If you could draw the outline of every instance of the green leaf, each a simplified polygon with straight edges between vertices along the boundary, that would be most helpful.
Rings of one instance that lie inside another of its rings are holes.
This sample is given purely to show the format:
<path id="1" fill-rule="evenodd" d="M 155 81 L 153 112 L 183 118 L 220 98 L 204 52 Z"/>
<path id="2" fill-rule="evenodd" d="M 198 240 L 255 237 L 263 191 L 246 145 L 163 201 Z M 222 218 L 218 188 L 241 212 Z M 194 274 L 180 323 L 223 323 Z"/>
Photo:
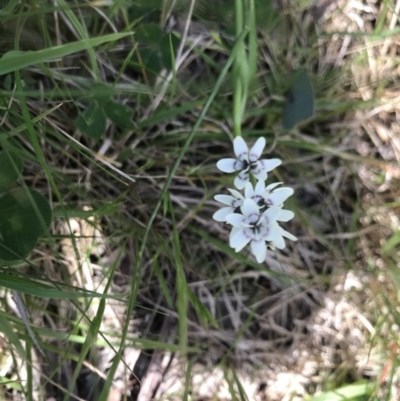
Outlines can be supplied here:
<path id="1" fill-rule="evenodd" d="M 82 113 L 78 117 L 75 122 L 76 127 L 83 133 L 92 138 L 96 139 L 100 139 L 105 132 L 106 126 L 106 115 L 102 107 L 97 103 L 95 102 L 90 104 L 88 108 Z"/>
<path id="2" fill-rule="evenodd" d="M 110 101 L 105 104 L 104 109 L 107 116 L 116 126 L 122 129 L 125 129 L 131 126 L 131 120 L 133 116 L 133 111 L 130 107 Z"/>
<path id="3" fill-rule="evenodd" d="M 1 0 L 0 5 L 0 15 L 4 15 L 8 16 L 12 14 L 13 10 L 18 6 L 19 0 L 11 0 L 13 1 L 5 0 Z"/>
<path id="4" fill-rule="evenodd" d="M 93 99 L 103 105 L 105 103 L 106 103 L 111 100 L 112 94 L 113 96 L 113 91 L 111 87 L 106 85 L 102 83 L 95 83 L 93 84 L 92 84 L 90 89 L 91 89 Z"/>
<path id="5" fill-rule="evenodd" d="M 101 44 L 119 40 L 131 34 L 132 33 L 115 33 L 103 36 L 97 38 L 83 39 L 82 40 L 62 45 L 36 51 L 20 52 L 12 51 L 11 56 L 7 52 L 0 60 L 0 75 L 15 71 L 32 65 L 50 61 L 87 49 L 92 48 Z"/>
<path id="6" fill-rule="evenodd" d="M 283 127 L 288 130 L 294 127 L 298 123 L 309 118 L 313 115 L 314 105 L 314 94 L 310 79 L 304 71 L 298 70 L 300 71 L 294 71 L 291 78 L 291 85 L 286 94 L 286 100 L 283 111 Z"/>
<path id="7" fill-rule="evenodd" d="M 168 34 L 163 36 L 163 37 L 159 43 L 159 47 L 161 52 L 162 58 L 162 62 L 164 67 L 169 70 L 172 70 L 174 64 L 173 62 L 176 56 L 177 50 L 179 46 L 180 42 L 178 38 L 173 34 Z"/>
<path id="8" fill-rule="evenodd" d="M 22 169 L 22 160 L 18 153 L 11 151 L 2 151 L 0 154 L 0 193 L 3 192 L 11 186 L 16 180 L 20 174 Z"/>
<path id="9" fill-rule="evenodd" d="M 218 328 L 219 327 L 217 322 L 210 311 L 200 300 L 192 290 L 188 287 L 188 295 L 190 300 L 192 304 L 203 324 L 207 327 L 208 327 L 208 323 L 209 323 L 216 328 Z"/>
<path id="10" fill-rule="evenodd" d="M 22 188 L 18 188 L 10 191 L 0 198 L 0 259 L 5 260 L 16 260 L 24 258 L 34 249 L 38 239 L 48 228 L 50 224 L 52 216 L 51 210 L 49 204 L 45 198 L 35 190 Z"/>
<path id="11" fill-rule="evenodd" d="M 156 75 L 160 72 L 163 67 L 162 55 L 161 51 L 149 48 L 145 48 L 140 50 L 140 56 L 141 60 L 139 60 L 135 54 L 134 58 L 136 62 L 134 66 L 137 71 L 141 71 L 143 67 L 146 71 L 148 73 Z"/>
<path id="12" fill-rule="evenodd" d="M 75 299 L 84 297 L 95 298 L 110 298 L 117 299 L 117 298 L 109 295 L 80 289 L 79 287 L 65 286 L 59 288 L 34 280 L 16 276 L 5 272 L 0 272 L 0 287 L 11 289 L 26 294 L 44 298 L 65 299 Z M 63 285 L 63 283 L 57 283 L 59 286 Z M 67 291 L 66 289 L 75 290 L 73 291 Z"/>
<path id="13" fill-rule="evenodd" d="M 4 77 L 3 84 L 4 88 L 8 91 L 11 91 L 13 84 L 13 76 L 12 74 L 8 74 Z"/>
<path id="14" fill-rule="evenodd" d="M 152 23 L 144 24 L 138 28 L 135 32 L 135 39 L 140 43 L 151 47 L 159 50 L 160 45 L 160 41 L 165 34 L 158 24 Z"/>
<path id="15" fill-rule="evenodd" d="M 172 69 L 174 59 L 176 55 L 180 42 L 176 35 L 170 33 L 166 35 L 157 24 L 146 24 L 137 29 L 135 33 L 135 38 L 141 45 L 140 52 L 141 60 L 147 71 L 158 73 L 162 68 Z"/>
<path id="16" fill-rule="evenodd" d="M 309 401 L 354 401 L 359 399 L 358 397 L 369 396 L 372 394 L 372 387 L 370 383 L 365 383 L 361 382 L 345 386 L 339 389 L 331 391 L 325 392 L 317 396 L 307 399 Z M 369 397 L 364 398 L 366 399 L 366 401 Z"/>
<path id="17" fill-rule="evenodd" d="M 382 253 L 386 254 L 387 253 L 392 250 L 397 248 L 400 243 L 400 230 L 397 230 L 387 241 L 382 248 Z"/>
<path id="18" fill-rule="evenodd" d="M 9 321 L 8 316 L 7 317 L 3 316 L 0 315 L 0 331 L 5 334 L 6 337 L 9 343 L 13 345 L 21 356 L 25 355 L 24 349 L 20 341 L 19 337 L 15 332 Z"/>

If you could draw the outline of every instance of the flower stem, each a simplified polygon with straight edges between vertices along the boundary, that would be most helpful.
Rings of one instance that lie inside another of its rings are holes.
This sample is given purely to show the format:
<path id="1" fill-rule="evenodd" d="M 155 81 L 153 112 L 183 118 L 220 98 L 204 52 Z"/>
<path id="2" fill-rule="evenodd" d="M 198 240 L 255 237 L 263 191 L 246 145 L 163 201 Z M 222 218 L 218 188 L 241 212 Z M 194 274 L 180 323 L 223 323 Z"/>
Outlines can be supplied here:
<path id="1" fill-rule="evenodd" d="M 241 127 L 246 108 L 247 101 L 250 87 L 254 85 L 257 67 L 257 41 L 255 17 L 255 7 L 254 0 L 235 0 L 235 19 L 236 37 L 239 38 L 245 28 L 249 30 L 249 36 L 248 45 L 244 42 L 241 43 L 236 57 L 234 61 L 233 70 L 233 83 L 234 89 L 233 112 L 233 129 L 235 137 L 241 135 Z"/>

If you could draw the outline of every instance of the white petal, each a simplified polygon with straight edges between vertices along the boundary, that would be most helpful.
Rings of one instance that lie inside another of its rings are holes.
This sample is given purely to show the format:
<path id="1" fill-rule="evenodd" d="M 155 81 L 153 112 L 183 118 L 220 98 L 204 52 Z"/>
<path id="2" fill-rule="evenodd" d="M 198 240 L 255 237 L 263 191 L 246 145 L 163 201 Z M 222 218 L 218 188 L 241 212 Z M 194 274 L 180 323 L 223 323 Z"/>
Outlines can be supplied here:
<path id="1" fill-rule="evenodd" d="M 233 214 L 232 213 L 234 209 L 230 207 L 226 207 L 222 208 L 213 214 L 213 219 L 220 222 L 226 222 L 226 219 L 229 214 Z"/>
<path id="2" fill-rule="evenodd" d="M 267 180 L 268 176 L 268 172 L 264 169 L 256 169 L 251 171 L 253 175 L 256 179 L 260 181 L 264 181 Z"/>
<path id="3" fill-rule="evenodd" d="M 279 206 L 282 205 L 287 198 L 291 196 L 294 192 L 292 188 L 284 187 L 286 188 L 279 188 L 274 191 L 268 195 L 266 202 L 269 205 Z"/>
<path id="4" fill-rule="evenodd" d="M 281 182 L 276 182 L 278 183 L 273 183 L 267 186 L 265 189 L 266 192 L 270 192 L 277 186 L 283 183 Z"/>
<path id="5" fill-rule="evenodd" d="M 285 242 L 282 236 L 280 235 L 279 235 L 275 237 L 273 241 L 272 241 L 274 246 L 279 249 L 284 249 L 286 246 Z"/>
<path id="6" fill-rule="evenodd" d="M 242 214 L 236 213 L 232 213 L 226 216 L 226 222 L 230 224 L 235 227 L 242 227 L 242 224 L 245 219 L 245 218 Z"/>
<path id="7" fill-rule="evenodd" d="M 254 215 L 257 216 L 257 220 L 260 213 L 259 212 L 259 208 L 257 204 L 251 199 L 245 199 L 242 206 L 241 205 L 241 210 L 244 216 L 248 219 L 252 216 Z"/>
<path id="8" fill-rule="evenodd" d="M 269 225 L 273 224 L 278 218 L 282 209 L 275 207 L 270 207 L 263 212 L 262 217 L 266 221 L 265 224 L 263 222 L 263 225 Z"/>
<path id="9" fill-rule="evenodd" d="M 265 261 L 266 255 L 266 245 L 265 241 L 261 240 L 262 241 L 257 241 L 253 240 L 251 243 L 251 249 L 253 254 L 256 258 L 258 263 L 261 263 Z"/>
<path id="10" fill-rule="evenodd" d="M 291 240 L 296 241 L 297 241 L 297 237 L 296 237 L 282 228 L 283 227 L 279 227 L 279 231 L 281 235 Z"/>
<path id="11" fill-rule="evenodd" d="M 236 190 L 232 189 L 229 189 L 228 187 L 228 191 L 231 192 L 232 195 L 237 199 L 244 200 L 244 198 L 242 194 Z"/>
<path id="12" fill-rule="evenodd" d="M 290 220 L 294 217 L 294 213 L 293 212 L 289 210 L 281 209 L 278 217 L 277 220 L 278 221 L 286 222 Z"/>
<path id="13" fill-rule="evenodd" d="M 269 172 L 271 171 L 278 166 L 281 165 L 282 161 L 280 159 L 274 158 L 276 159 L 263 159 L 258 161 L 262 166 L 262 168 Z"/>
<path id="14" fill-rule="evenodd" d="M 217 168 L 222 171 L 227 173 L 231 173 L 242 169 L 243 167 L 242 163 L 239 160 L 231 158 L 225 158 L 227 159 L 222 159 L 217 162 Z"/>
<path id="15" fill-rule="evenodd" d="M 265 181 L 263 180 L 259 180 L 256 185 L 255 189 L 255 193 L 258 195 L 262 195 L 265 191 Z"/>
<path id="16" fill-rule="evenodd" d="M 273 223 L 275 224 L 263 228 L 265 229 L 262 234 L 262 238 L 264 241 L 271 242 L 275 241 L 276 239 L 281 237 L 279 230 L 279 227 L 277 223 Z"/>
<path id="17" fill-rule="evenodd" d="M 234 181 L 234 185 L 235 185 L 237 189 L 242 190 L 245 186 L 246 184 L 249 180 L 249 175 L 241 172 L 236 177 Z"/>
<path id="18" fill-rule="evenodd" d="M 254 196 L 254 192 L 253 185 L 249 182 L 247 182 L 245 186 L 244 192 L 245 196 L 245 198 L 252 198 Z"/>
<path id="19" fill-rule="evenodd" d="M 222 195 L 215 195 L 214 198 L 217 201 L 228 206 L 234 207 L 233 205 L 236 200 L 233 196 L 220 194 Z"/>
<path id="20" fill-rule="evenodd" d="M 255 142 L 249 153 L 249 161 L 252 162 L 253 162 L 259 159 L 263 152 L 266 142 L 265 138 L 261 137 Z"/>
<path id="21" fill-rule="evenodd" d="M 251 237 L 247 235 L 247 230 L 243 229 L 242 229 L 238 231 L 230 238 L 230 246 L 235 249 L 236 252 L 238 252 L 244 248 L 251 240 Z"/>
<path id="22" fill-rule="evenodd" d="M 230 243 L 231 239 L 238 231 L 243 229 L 244 228 L 232 227 L 232 229 L 230 233 L 229 240 Z"/>
<path id="23" fill-rule="evenodd" d="M 241 136 L 239 136 L 234 139 L 234 152 L 238 159 L 242 161 L 245 160 L 247 160 L 248 156 L 248 148 L 245 142 Z"/>

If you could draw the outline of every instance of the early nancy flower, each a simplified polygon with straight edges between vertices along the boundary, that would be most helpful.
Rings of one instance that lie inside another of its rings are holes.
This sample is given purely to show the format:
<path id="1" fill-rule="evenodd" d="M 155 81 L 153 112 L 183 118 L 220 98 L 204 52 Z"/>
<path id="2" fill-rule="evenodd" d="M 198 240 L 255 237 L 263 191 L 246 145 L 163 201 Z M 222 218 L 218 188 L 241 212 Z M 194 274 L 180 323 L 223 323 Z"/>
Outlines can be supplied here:
<path id="1" fill-rule="evenodd" d="M 246 184 L 244 192 L 245 198 L 249 198 L 254 200 L 261 209 L 261 210 L 265 210 L 266 208 L 274 206 L 278 207 L 282 207 L 287 198 L 291 196 L 294 192 L 292 188 L 287 187 L 275 188 L 282 183 L 275 183 L 271 184 L 266 187 L 264 181 L 258 181 L 255 187 L 249 182 Z"/>
<path id="2" fill-rule="evenodd" d="M 244 248 L 249 242 L 252 252 L 260 264 L 265 260 L 267 248 L 266 242 L 273 243 L 277 241 L 278 245 L 281 245 L 281 238 L 283 234 L 279 231 L 279 226 L 277 222 L 281 209 L 275 207 L 267 208 L 264 212 L 260 212 L 258 205 L 251 199 L 245 199 L 241 208 L 241 214 L 237 213 L 230 214 L 226 217 L 226 221 L 233 226 L 230 236 L 230 245 L 237 253 Z"/>
<path id="3" fill-rule="evenodd" d="M 238 189 L 243 189 L 249 180 L 249 175 L 251 172 L 257 180 L 265 181 L 268 175 L 267 173 L 281 164 L 281 159 L 265 159 L 259 160 L 265 147 L 266 142 L 264 138 L 260 137 L 249 151 L 248 147 L 242 137 L 239 136 L 234 139 L 234 152 L 236 156 L 236 159 L 232 158 L 221 159 L 217 164 L 217 166 L 221 171 L 229 173 L 240 171 L 238 175 L 235 179 L 234 184 Z"/>
<path id="4" fill-rule="evenodd" d="M 227 215 L 234 213 L 241 213 L 240 208 L 242 205 L 245 198 L 248 198 L 254 200 L 262 212 L 269 207 L 277 207 L 282 208 L 285 200 L 294 193 L 292 188 L 285 187 L 274 189 L 274 188 L 282 183 L 277 183 L 271 184 L 266 187 L 264 181 L 259 181 L 255 187 L 249 182 L 245 185 L 244 196 L 236 190 L 227 188 L 231 195 L 226 195 L 220 194 L 214 196 L 214 199 L 226 206 L 214 213 L 213 219 L 220 222 L 226 222 Z M 278 219 L 278 221 L 287 221 L 293 217 L 293 212 L 284 210 L 282 209 Z M 288 212 L 290 217 L 288 219 L 286 216 Z"/>
<path id="5" fill-rule="evenodd" d="M 214 198 L 217 201 L 227 206 L 222 208 L 213 214 L 213 219 L 220 222 L 226 222 L 226 218 L 228 214 L 234 213 L 239 210 L 239 212 L 245 198 L 237 191 L 232 189 L 228 189 L 232 195 L 215 195 Z"/>

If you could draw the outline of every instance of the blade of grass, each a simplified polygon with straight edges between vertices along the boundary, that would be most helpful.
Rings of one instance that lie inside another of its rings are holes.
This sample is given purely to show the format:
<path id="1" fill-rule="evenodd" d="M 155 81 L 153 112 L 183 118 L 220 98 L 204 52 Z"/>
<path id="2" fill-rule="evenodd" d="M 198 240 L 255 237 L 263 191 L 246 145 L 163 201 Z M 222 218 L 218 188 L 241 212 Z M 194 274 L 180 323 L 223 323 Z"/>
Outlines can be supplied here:
<path id="1" fill-rule="evenodd" d="M 22 132 L 26 130 L 27 126 L 26 124 L 21 124 L 21 125 L 7 132 L 0 133 L 0 143 L 3 143 L 5 139 L 7 139 Z M 42 120 L 43 118 L 52 113 L 59 108 L 59 107 L 63 105 L 60 103 L 52 108 L 48 110 L 47 110 L 36 117 L 32 118 L 32 123 L 36 123 Z"/>
<path id="2" fill-rule="evenodd" d="M 353 400 L 357 397 L 359 397 L 371 395 L 372 391 L 371 390 L 371 385 L 368 383 L 355 383 L 357 384 L 352 384 L 333 391 L 325 392 L 317 396 L 308 399 L 308 401 L 344 401 L 349 400 L 349 401 Z"/>
<path id="3" fill-rule="evenodd" d="M 69 19 L 71 23 L 74 27 L 82 39 L 87 40 L 89 39 L 88 32 L 80 22 L 67 3 L 63 0 L 57 0 L 58 4 L 60 4 L 63 9 L 65 14 Z M 92 47 L 87 48 L 92 68 L 92 75 L 96 81 L 100 80 L 100 74 L 97 60 L 96 55 Z"/>
<path id="4" fill-rule="evenodd" d="M 176 271 L 176 280 L 177 302 L 178 320 L 179 343 L 181 351 L 181 356 L 183 356 L 186 350 L 187 342 L 187 334 L 188 330 L 187 321 L 188 299 L 188 291 L 186 279 L 181 257 L 181 250 L 178 230 L 176 226 L 175 214 L 173 210 L 173 205 L 171 201 L 169 201 L 169 208 L 172 219 L 173 228 L 174 264 Z"/>
<path id="5" fill-rule="evenodd" d="M 27 375 L 26 382 L 26 397 L 27 401 L 34 401 L 33 398 L 33 383 L 32 364 L 31 345 L 31 341 L 27 341 L 26 344 L 26 371 Z"/>
<path id="6" fill-rule="evenodd" d="M 7 273 L 0 272 L 0 287 L 6 288 L 27 294 L 43 298 L 66 299 L 76 299 L 85 297 L 108 298 L 119 298 L 110 295 L 97 293 L 92 291 L 84 290 L 76 286 L 76 292 L 66 291 L 53 287 L 44 284 L 38 281 L 26 278 L 20 277 Z M 74 287 L 65 285 L 64 283 L 56 283 L 59 285 L 68 288 L 74 288 Z"/>
<path id="7" fill-rule="evenodd" d="M 23 300 L 19 293 L 13 289 L 12 293 L 13 293 L 15 303 L 17 307 L 19 313 L 27 331 L 29 336 L 34 344 L 43 356 L 45 356 L 45 354 L 43 350 L 39 344 L 35 335 L 33 331 L 30 326 L 30 320 L 29 322 L 30 317 Z"/>
<path id="8" fill-rule="evenodd" d="M 132 34 L 133 33 L 115 33 L 96 38 L 86 39 L 37 51 L 19 52 L 13 51 L 12 53 L 8 53 L 0 59 L 0 75 L 2 75 L 20 70 L 26 67 L 44 62 L 46 62 L 72 54 L 83 50 L 87 50 L 104 43 L 113 42 L 121 39 Z M 18 91 L 22 91 L 20 87 Z"/>
<path id="9" fill-rule="evenodd" d="M 21 357 L 23 357 L 25 353 L 24 349 L 20 341 L 20 338 L 16 334 L 12 326 L 11 326 L 9 317 L 5 316 L 0 316 L 0 328 L 1 332 L 3 332 L 9 343 L 13 345 Z"/>

